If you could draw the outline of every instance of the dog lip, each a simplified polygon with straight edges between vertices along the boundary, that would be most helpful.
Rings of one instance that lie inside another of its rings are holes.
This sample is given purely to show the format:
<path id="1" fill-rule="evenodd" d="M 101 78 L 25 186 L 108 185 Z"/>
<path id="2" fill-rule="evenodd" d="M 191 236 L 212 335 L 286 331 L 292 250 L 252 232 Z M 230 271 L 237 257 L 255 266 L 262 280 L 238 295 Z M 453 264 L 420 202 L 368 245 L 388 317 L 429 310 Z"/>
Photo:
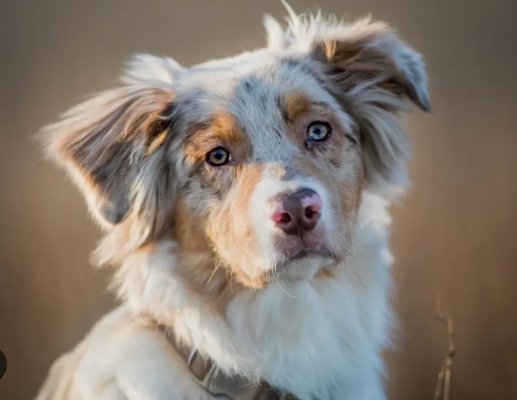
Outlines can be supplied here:
<path id="1" fill-rule="evenodd" d="M 306 250 L 301 250 L 293 255 L 288 257 L 288 260 L 293 260 L 291 261 L 303 259 L 308 256 L 311 252 L 312 251 Z"/>
<path id="2" fill-rule="evenodd" d="M 284 256 L 286 261 L 294 261 L 303 259 L 311 255 L 331 256 L 331 254 L 328 250 L 324 249 L 315 249 L 305 248 L 303 249 L 297 250 L 297 251 L 285 254 L 284 252 Z"/>

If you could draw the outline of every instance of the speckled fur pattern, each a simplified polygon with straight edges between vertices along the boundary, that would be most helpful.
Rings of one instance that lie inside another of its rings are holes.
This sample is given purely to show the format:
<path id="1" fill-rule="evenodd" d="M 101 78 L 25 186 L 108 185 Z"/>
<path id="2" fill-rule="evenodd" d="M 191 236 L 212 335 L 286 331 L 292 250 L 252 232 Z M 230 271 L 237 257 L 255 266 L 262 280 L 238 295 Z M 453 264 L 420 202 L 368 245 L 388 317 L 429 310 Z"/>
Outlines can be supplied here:
<path id="1" fill-rule="evenodd" d="M 67 171 L 86 199 L 89 209 L 106 234 L 94 254 L 95 264 L 114 267 L 113 287 L 122 304 L 102 319 L 76 348 L 56 361 L 36 400 L 126 399 L 131 400 L 204 400 L 213 398 L 195 383 L 179 356 L 157 328 L 157 324 L 168 325 L 180 342 L 194 347 L 227 374 L 239 374 L 255 382 L 264 381 L 303 400 L 385 400 L 382 350 L 389 345 L 393 317 L 389 300 L 391 287 L 388 206 L 408 185 L 405 163 L 409 153 L 408 139 L 397 119 L 411 101 L 425 111 L 429 109 L 426 76 L 421 56 L 400 40 L 388 25 L 366 19 L 347 23 L 318 15 L 298 16 L 287 5 L 289 16 L 285 27 L 269 16 L 265 20 L 268 42 L 265 48 L 185 68 L 168 58 L 141 54 L 132 59 L 119 85 L 66 112 L 60 121 L 46 128 L 42 134 L 48 156 Z M 300 239 L 284 235 L 268 217 L 267 204 L 273 197 L 305 188 L 315 191 L 321 199 L 321 215 L 315 228 Z M 305 134 L 313 121 L 324 121 L 333 129 L 328 139 L 320 143 L 308 142 Z M 232 157 L 226 165 L 215 167 L 207 162 L 206 155 L 217 146 L 228 150 Z M 298 258 L 289 256 L 301 245 L 311 249 Z"/>

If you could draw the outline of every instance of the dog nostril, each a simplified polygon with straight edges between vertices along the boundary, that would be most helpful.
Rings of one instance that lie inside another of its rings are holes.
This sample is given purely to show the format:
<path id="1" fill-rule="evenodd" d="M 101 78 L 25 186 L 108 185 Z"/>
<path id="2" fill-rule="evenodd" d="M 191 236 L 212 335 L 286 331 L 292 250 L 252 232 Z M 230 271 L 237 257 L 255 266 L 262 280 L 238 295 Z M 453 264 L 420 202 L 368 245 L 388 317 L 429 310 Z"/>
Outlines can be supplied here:
<path id="1" fill-rule="evenodd" d="M 308 207 L 305 210 L 305 216 L 307 219 L 311 219 L 316 213 L 312 208 Z"/>
<path id="2" fill-rule="evenodd" d="M 283 224 L 287 224 L 291 222 L 292 220 L 292 218 L 290 214 L 288 213 L 282 213 L 281 217 L 278 222 L 279 223 Z"/>

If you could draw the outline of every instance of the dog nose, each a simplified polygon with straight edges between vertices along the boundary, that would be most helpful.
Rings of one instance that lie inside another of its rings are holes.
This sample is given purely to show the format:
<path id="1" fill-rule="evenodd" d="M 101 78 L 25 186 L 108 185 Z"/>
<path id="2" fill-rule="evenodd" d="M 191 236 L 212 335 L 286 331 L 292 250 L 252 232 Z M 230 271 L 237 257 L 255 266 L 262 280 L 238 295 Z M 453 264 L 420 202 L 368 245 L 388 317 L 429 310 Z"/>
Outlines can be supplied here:
<path id="1" fill-rule="evenodd" d="M 273 222 L 287 234 L 292 235 L 299 235 L 312 230 L 316 225 L 321 215 L 322 201 L 320 196 L 314 190 L 308 189 L 302 189 L 282 197 L 278 200 L 274 201 L 273 210 L 270 217 Z"/>

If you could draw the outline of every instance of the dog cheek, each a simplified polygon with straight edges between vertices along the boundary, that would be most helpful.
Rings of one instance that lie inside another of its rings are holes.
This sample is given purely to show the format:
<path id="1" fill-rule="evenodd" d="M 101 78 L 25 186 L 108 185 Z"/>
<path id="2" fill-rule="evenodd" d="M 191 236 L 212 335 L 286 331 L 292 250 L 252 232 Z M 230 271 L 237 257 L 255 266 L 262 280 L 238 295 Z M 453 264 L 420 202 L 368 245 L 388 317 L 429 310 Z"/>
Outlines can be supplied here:
<path id="1" fill-rule="evenodd" d="M 319 176 L 326 186 L 333 189 L 332 199 L 333 205 L 340 213 L 342 218 L 348 223 L 354 220 L 356 214 L 360 204 L 363 185 L 363 170 L 360 155 L 355 149 L 347 148 L 341 143 L 340 148 L 336 148 L 327 156 L 328 162 L 322 167 L 327 171 Z"/>
<path id="2" fill-rule="evenodd" d="M 238 254 L 243 245 L 240 242 L 244 236 L 238 230 L 235 225 L 235 221 L 232 215 L 232 210 L 230 206 L 226 206 L 216 210 L 214 209 L 208 218 L 207 217 L 205 228 L 208 235 L 213 244 L 213 249 L 221 259 L 223 259 L 228 266 L 232 260 L 236 260 L 242 258 L 242 255 Z"/>
<path id="3" fill-rule="evenodd" d="M 334 185 L 335 194 L 333 197 L 336 201 L 335 206 L 338 211 L 340 223 L 336 225 L 336 229 L 333 235 L 334 249 L 335 253 L 345 258 L 354 230 L 356 219 L 361 202 L 363 183 L 364 180 L 360 160 L 351 164 L 349 160 L 343 163 L 340 169 L 334 173 L 335 178 Z"/>
<path id="4" fill-rule="evenodd" d="M 337 187 L 339 191 L 339 197 L 341 200 L 341 206 L 345 216 L 350 219 L 355 217 L 359 208 L 361 200 L 362 191 L 364 184 L 364 177 L 362 163 L 360 157 L 354 155 L 350 159 L 346 160 L 341 167 L 338 176 L 342 178 L 337 182 Z"/>
<path id="5" fill-rule="evenodd" d="M 254 255 L 256 252 L 254 245 L 254 236 L 249 224 L 244 223 L 242 218 L 235 218 L 233 210 L 229 208 L 219 212 L 211 218 L 207 225 L 207 229 L 213 245 L 213 250 L 231 275 L 243 286 L 257 289 L 263 287 L 265 283 L 263 275 L 254 266 Z"/>
<path id="6" fill-rule="evenodd" d="M 181 246 L 181 248 L 189 252 L 204 252 L 209 250 L 208 240 L 204 232 L 204 227 L 202 223 L 203 219 L 198 216 L 199 210 L 192 198 L 184 195 L 178 199 L 174 213 L 174 225 L 173 234 L 174 238 Z"/>
<path id="7" fill-rule="evenodd" d="M 259 249 L 250 214 L 250 203 L 252 195 L 261 176 L 261 166 L 253 165 L 242 169 L 234 180 L 232 187 L 224 200 L 224 205 L 213 211 L 208 223 L 210 235 L 214 244 L 214 249 L 226 264 L 232 274 L 245 286 L 257 288 L 264 284 L 263 272 L 257 264 Z"/>

